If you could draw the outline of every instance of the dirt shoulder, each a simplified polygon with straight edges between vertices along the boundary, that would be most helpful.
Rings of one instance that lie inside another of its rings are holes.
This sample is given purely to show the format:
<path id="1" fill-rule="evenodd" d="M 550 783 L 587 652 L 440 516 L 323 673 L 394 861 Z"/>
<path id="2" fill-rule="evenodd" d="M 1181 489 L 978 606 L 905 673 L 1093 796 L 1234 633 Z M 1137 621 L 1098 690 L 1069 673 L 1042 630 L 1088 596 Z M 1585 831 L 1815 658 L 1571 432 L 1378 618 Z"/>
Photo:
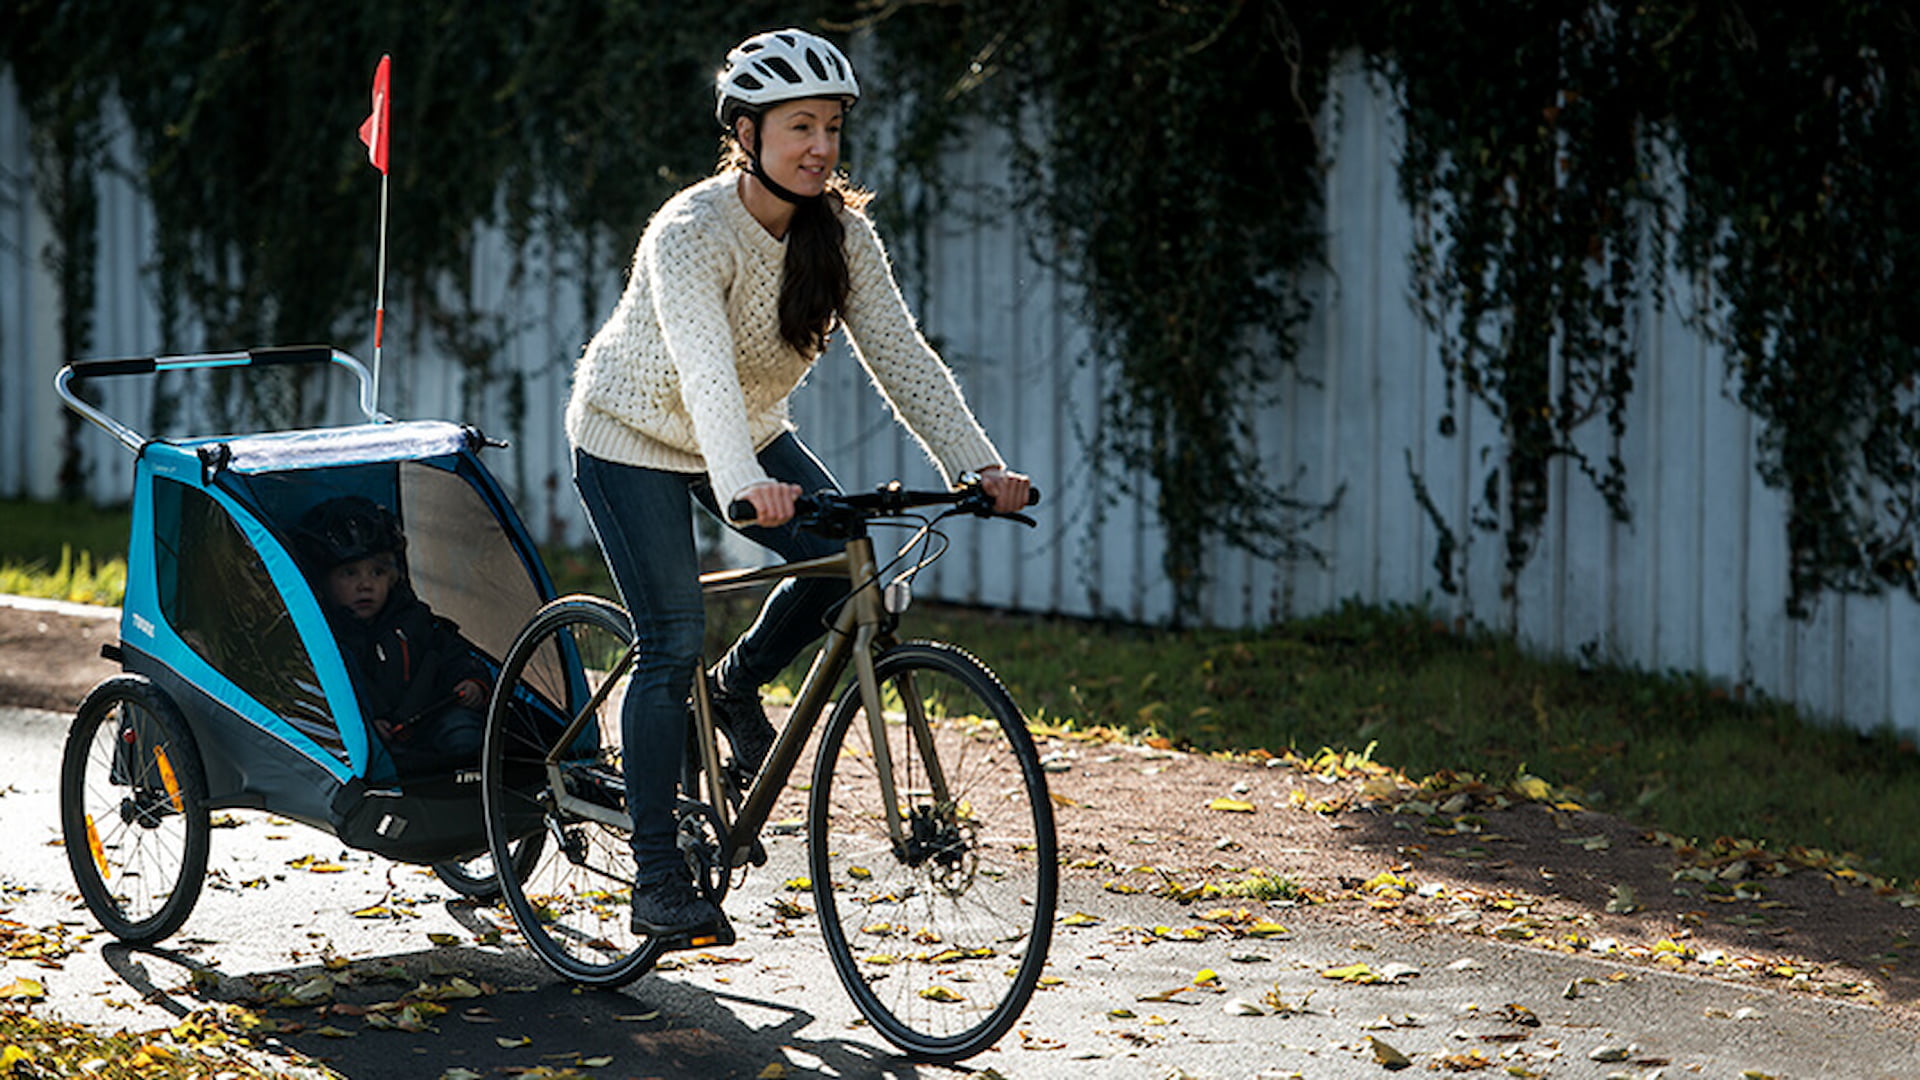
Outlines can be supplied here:
<path id="1" fill-rule="evenodd" d="M 1297 892 L 1290 920 L 1489 936 L 1560 952 L 1586 951 L 1698 976 L 1880 1005 L 1900 1028 L 1920 1032 L 1920 913 L 1843 866 L 1811 866 L 1736 846 L 1693 848 L 1620 819 L 1556 801 L 1548 790 L 1498 790 L 1467 781 L 1425 791 L 1367 762 L 1227 759 L 1056 732 L 1042 737 L 1067 872 L 1117 893 L 1158 893 L 1187 901 L 1194 921 L 1174 933 L 1226 932 L 1244 909 L 1265 910 L 1241 895 L 1263 888 Z M 99 655 L 101 645 L 117 639 L 117 623 L 106 617 L 0 604 L 0 703 L 70 714 L 94 684 L 119 670 Z"/>
<path id="2" fill-rule="evenodd" d="M 1488 936 L 1564 953 L 1584 951 L 1692 975 L 1884 1006 L 1900 1027 L 1920 1031 L 1920 979 L 1914 969 L 1920 911 L 1876 890 L 1846 867 L 1810 868 L 1742 845 L 1696 848 L 1605 814 L 1471 783 L 1427 791 L 1363 764 L 1337 761 L 1231 761 L 1143 747 L 1055 740 L 1053 786 L 1065 860 L 1078 873 L 1100 875 L 1106 888 L 1189 896 L 1196 918 L 1232 916 L 1236 893 L 1264 874 L 1292 880 L 1303 893 L 1299 919 Z"/>
<path id="3" fill-rule="evenodd" d="M 72 713 L 95 684 L 118 673 L 118 666 L 100 657 L 100 646 L 118 641 L 117 611 L 107 615 L 108 609 L 87 609 L 72 605 L 49 605 L 12 598 L 0 598 L 0 704 Z"/>

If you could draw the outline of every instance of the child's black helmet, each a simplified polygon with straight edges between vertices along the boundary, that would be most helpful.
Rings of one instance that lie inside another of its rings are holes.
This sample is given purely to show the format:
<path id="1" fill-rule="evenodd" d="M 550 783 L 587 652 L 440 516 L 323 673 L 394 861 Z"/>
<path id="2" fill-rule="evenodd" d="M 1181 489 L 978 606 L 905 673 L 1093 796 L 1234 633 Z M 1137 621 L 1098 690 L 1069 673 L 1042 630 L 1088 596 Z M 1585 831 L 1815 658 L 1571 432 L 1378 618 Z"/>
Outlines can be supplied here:
<path id="1" fill-rule="evenodd" d="M 363 496 L 351 495 L 331 499 L 314 506 L 301 517 L 295 537 L 301 556 L 314 571 L 323 573 L 343 564 L 387 552 L 398 558 L 404 555 L 406 543 L 398 518 L 388 509 Z"/>

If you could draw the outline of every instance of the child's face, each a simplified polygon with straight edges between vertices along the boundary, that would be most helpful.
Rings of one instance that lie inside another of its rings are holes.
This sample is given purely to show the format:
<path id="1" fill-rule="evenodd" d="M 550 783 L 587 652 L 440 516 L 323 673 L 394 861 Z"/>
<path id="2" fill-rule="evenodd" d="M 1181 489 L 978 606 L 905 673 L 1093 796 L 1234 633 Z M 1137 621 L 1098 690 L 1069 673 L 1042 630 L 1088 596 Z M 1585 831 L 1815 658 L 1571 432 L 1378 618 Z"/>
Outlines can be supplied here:
<path id="1" fill-rule="evenodd" d="M 369 620 L 382 609 L 399 574 L 395 557 L 390 553 L 382 553 L 336 566 L 328 575 L 328 587 L 331 600 L 362 620 Z"/>

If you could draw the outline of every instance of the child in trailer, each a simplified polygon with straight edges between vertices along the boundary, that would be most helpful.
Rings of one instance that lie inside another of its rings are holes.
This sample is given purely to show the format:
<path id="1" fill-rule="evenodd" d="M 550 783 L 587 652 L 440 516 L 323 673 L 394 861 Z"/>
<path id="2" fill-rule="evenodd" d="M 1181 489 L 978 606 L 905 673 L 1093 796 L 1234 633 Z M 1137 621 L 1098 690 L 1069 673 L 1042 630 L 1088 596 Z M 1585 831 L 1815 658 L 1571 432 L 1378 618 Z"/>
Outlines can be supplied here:
<path id="1" fill-rule="evenodd" d="M 404 567 L 406 540 L 392 511 L 362 496 L 344 496 L 321 503 L 303 515 L 297 530 L 297 541 L 362 702 L 363 709 L 402 777 L 442 773 L 477 764 L 482 743 L 489 672 L 454 623 L 433 613 L 413 592 Z"/>

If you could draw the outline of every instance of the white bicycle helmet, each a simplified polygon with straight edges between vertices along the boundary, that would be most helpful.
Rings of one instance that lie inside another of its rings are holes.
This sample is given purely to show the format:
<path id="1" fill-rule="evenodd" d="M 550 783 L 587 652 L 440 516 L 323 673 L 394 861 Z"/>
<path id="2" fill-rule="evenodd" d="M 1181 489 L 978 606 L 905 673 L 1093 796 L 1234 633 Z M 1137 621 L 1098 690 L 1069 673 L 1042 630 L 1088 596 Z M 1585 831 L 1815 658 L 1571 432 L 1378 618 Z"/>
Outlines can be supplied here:
<path id="1" fill-rule="evenodd" d="M 753 35 L 732 49 L 716 79 L 716 118 L 724 128 L 740 109 L 756 111 L 780 102 L 807 98 L 842 98 L 850 105 L 859 98 L 859 89 L 851 64 L 837 47 L 825 39 L 806 31 L 791 28 Z"/>

